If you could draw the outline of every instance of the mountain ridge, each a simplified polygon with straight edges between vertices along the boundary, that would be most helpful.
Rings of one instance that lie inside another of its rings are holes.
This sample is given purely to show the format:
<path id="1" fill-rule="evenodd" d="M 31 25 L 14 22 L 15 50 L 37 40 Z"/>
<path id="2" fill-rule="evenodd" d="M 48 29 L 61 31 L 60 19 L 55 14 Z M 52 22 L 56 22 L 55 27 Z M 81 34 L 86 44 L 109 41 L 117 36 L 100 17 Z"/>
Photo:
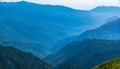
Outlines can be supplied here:
<path id="1" fill-rule="evenodd" d="M 76 68 L 77 66 L 74 68 L 76 69 L 77 69 L 81 68 L 86 69 L 84 68 L 83 67 L 85 67 L 84 65 L 86 65 L 88 61 L 92 59 L 94 57 L 95 57 L 96 54 L 99 55 L 97 56 L 101 55 L 96 53 L 101 53 L 107 52 L 112 50 L 116 50 L 120 48 L 120 41 L 118 40 L 119 41 L 115 40 L 116 41 L 112 40 L 114 41 L 110 40 L 101 40 L 95 39 L 91 40 L 89 39 L 87 40 L 88 39 L 81 41 L 74 41 L 68 44 L 59 51 L 56 53 L 45 58 L 46 61 L 52 65 L 56 67 L 56 69 L 58 68 L 58 69 L 62 67 L 68 66 L 69 67 L 73 65 L 73 68 L 75 66 L 74 65 L 79 64 L 79 68 Z M 115 56 L 110 55 L 113 57 L 120 55 L 120 54 L 116 54 Z M 119 49 L 118 52 L 120 52 Z M 103 62 L 103 61 L 101 58 L 102 62 Z M 94 64 L 93 62 L 93 64 L 92 67 Z M 89 63 L 88 66 L 90 65 Z M 114 52 L 113 54 L 115 54 Z M 110 56 L 109 54 L 108 56 Z M 82 68 L 82 66 L 83 64 L 83 66 Z M 117 47 L 114 47 L 115 46 Z M 53 58 L 55 59 L 52 59 Z"/>
<path id="2" fill-rule="evenodd" d="M 18 46 L 21 44 L 17 44 L 13 42 L 20 41 L 19 42 L 19 43 L 26 42 L 39 43 L 41 47 L 45 47 L 48 50 L 53 47 L 56 43 L 63 39 L 72 35 L 76 35 L 88 28 L 87 27 L 85 28 L 81 27 L 82 25 L 86 26 L 86 20 L 91 20 L 91 15 L 89 12 L 83 11 L 77 11 L 70 8 L 63 7 L 59 6 L 58 7 L 56 6 L 40 5 L 38 4 L 26 2 L 12 2 L 8 3 L 4 2 L 1 3 L 0 1 L 0 7 L 1 11 L 0 16 L 0 35 L 2 42 L 1 44 L 6 43 L 8 43 L 3 41 L 6 41 L 11 42 L 12 40 L 13 44 L 11 45 L 14 46 Z M 84 18 L 83 19 L 83 13 L 87 18 L 89 19 Z M 48 54 L 49 53 L 44 53 L 42 52 L 44 56 L 44 54 Z M 34 47 L 36 46 L 35 44 Z M 24 49 L 26 48 L 25 46 Z"/>
<path id="3" fill-rule="evenodd" d="M 81 34 L 78 38 L 78 39 L 82 39 L 80 40 L 85 39 L 102 39 L 115 40 L 119 40 L 120 38 L 119 39 L 120 35 L 119 31 L 120 29 L 119 27 L 120 23 L 120 18 L 117 19 L 113 21 L 109 22 L 108 23 L 103 25 L 98 28 L 91 30 L 89 30 Z"/>
<path id="4" fill-rule="evenodd" d="M 1 46 L 0 44 L 0 69 L 50 69 L 51 67 L 49 64 L 38 58 L 34 56 L 30 53 L 22 51 L 10 46 Z"/>

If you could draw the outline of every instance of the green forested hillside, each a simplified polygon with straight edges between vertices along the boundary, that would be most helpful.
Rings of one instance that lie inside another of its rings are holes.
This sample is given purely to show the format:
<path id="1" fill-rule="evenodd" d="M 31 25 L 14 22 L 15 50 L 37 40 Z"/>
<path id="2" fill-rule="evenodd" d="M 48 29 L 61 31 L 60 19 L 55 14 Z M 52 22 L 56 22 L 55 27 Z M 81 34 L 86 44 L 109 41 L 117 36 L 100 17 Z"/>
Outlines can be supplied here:
<path id="1" fill-rule="evenodd" d="M 115 59 L 114 59 L 110 61 L 108 61 L 104 63 L 93 68 L 91 69 L 120 69 L 120 57 Z"/>
<path id="2" fill-rule="evenodd" d="M 30 53 L 28 53 L 24 52 L 12 47 L 5 47 L 0 45 L 0 69 L 50 69 L 50 66 L 45 62 L 34 56 Z"/>

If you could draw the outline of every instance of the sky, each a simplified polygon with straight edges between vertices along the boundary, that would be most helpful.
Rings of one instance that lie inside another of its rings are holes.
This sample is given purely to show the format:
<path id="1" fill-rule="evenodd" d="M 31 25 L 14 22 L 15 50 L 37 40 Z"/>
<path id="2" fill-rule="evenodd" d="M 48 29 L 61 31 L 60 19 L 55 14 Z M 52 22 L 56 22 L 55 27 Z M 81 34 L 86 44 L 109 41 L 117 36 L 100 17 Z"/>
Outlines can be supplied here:
<path id="1" fill-rule="evenodd" d="M 61 5 L 69 7 L 76 9 L 84 10 L 88 10 L 94 8 L 98 6 L 119 6 L 120 8 L 120 0 L 23 0 L 25 1 L 34 2 L 35 3 L 42 4 L 46 4 L 57 5 Z M 12 2 L 23 1 L 21 0 L 0 0 L 2 2 L 6 1 L 4 2 L 8 1 L 6 2 Z"/>

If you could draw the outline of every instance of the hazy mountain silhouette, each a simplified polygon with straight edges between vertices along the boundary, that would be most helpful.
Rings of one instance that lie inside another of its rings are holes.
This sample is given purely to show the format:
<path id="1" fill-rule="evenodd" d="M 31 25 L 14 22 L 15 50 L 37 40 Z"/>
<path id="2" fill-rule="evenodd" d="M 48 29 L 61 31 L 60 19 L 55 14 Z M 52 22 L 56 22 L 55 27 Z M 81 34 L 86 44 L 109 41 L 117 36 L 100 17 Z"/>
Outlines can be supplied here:
<path id="1" fill-rule="evenodd" d="M 115 40 L 119 40 L 120 38 L 120 26 L 119 28 L 120 24 L 120 18 L 118 18 L 118 19 L 110 22 L 106 24 L 101 26 L 101 27 L 91 30 L 89 30 L 81 34 L 78 38 L 79 39 L 102 39 Z"/>

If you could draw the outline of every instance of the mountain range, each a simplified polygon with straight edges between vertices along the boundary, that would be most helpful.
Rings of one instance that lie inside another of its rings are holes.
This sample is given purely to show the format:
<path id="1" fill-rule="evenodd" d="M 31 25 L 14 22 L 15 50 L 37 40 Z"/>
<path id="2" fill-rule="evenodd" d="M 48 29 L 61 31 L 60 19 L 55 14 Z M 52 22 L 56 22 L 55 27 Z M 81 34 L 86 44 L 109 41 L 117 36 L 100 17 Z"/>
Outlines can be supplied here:
<path id="1" fill-rule="evenodd" d="M 2 41 L 1 44 L 8 44 L 12 46 L 14 46 L 18 48 L 22 50 L 25 50 L 27 48 L 27 51 L 29 51 L 33 53 L 33 54 L 39 57 L 44 57 L 48 54 L 50 53 L 49 50 L 50 49 L 60 41 L 65 38 L 71 36 L 76 35 L 80 33 L 89 28 L 87 24 L 86 24 L 88 20 L 90 24 L 91 23 L 94 22 L 93 18 L 95 17 L 93 16 L 92 16 L 90 12 L 81 10 L 75 10 L 67 7 L 61 6 L 60 6 L 42 5 L 33 3 L 25 2 L 26 1 L 23 1 L 19 2 L 0 2 L 0 10 L 1 8 L 0 16 L 0 35 L 1 39 L 0 40 Z M 20 45 L 21 46 L 22 43 L 27 44 L 31 44 L 30 47 L 38 48 L 40 51 L 36 51 L 37 50 L 29 49 L 25 44 L 22 48 L 22 49 L 18 46 Z M 35 51 L 36 52 L 40 53 L 42 54 L 38 56 L 38 54 L 36 55 Z M 47 51 L 45 52 L 39 52 L 42 51 L 43 50 L 39 48 L 43 48 L 44 51 Z M 33 45 L 34 44 L 36 45 Z"/>
<path id="2" fill-rule="evenodd" d="M 67 38 L 72 36 L 76 36 L 89 29 L 95 28 L 103 24 L 104 24 L 105 20 L 114 16 L 119 13 L 119 12 L 119 8 L 115 7 L 108 7 L 110 8 L 114 8 L 114 10 L 118 11 L 118 12 L 115 12 L 108 16 L 107 17 L 108 14 L 106 14 L 106 16 L 105 18 L 99 18 L 99 17 L 98 13 L 97 12 L 93 10 L 87 11 L 81 10 L 77 10 L 62 6 L 43 5 L 33 3 L 23 1 L 19 2 L 0 2 L 0 10 L 1 8 L 0 17 L 0 36 L 1 44 L 14 46 L 15 47 L 20 49 L 23 50 L 31 52 L 35 55 L 41 58 L 42 58 L 51 53 L 50 49 L 51 50 L 54 49 L 54 46 L 58 46 L 57 44 L 63 40 Z M 105 17 L 105 13 L 107 13 L 109 12 L 108 10 L 108 12 L 103 12 L 99 13 L 102 16 L 100 17 Z M 95 9 L 102 9 L 99 7 Z M 59 47 L 57 47 L 58 49 L 59 51 Z M 104 7 L 103 10 L 105 10 Z M 95 23 L 98 22 L 98 24 Z M 117 16 L 119 16 L 118 14 Z"/>
<path id="3" fill-rule="evenodd" d="M 120 7 L 116 7 L 110 6 L 111 7 L 103 6 L 97 7 L 91 10 L 78 10 L 63 6 L 55 5 L 42 5 L 24 1 L 19 1 L 21 2 L 0 2 L 0 46 L 1 51 L 0 54 L 0 65 L 1 69 L 5 67 L 10 67 L 11 69 L 15 68 L 16 69 L 21 67 L 25 67 L 22 69 L 29 69 L 33 66 L 33 69 L 39 69 L 36 67 L 43 66 L 42 69 L 89 69 L 100 64 L 104 62 L 120 56 Z M 31 53 L 26 53 L 29 52 Z"/>
<path id="4" fill-rule="evenodd" d="M 58 68 L 66 67 L 66 66 L 71 68 L 71 66 L 75 68 L 73 69 L 80 69 L 78 68 L 85 69 L 89 69 L 97 64 L 99 64 L 107 60 L 111 59 L 115 57 L 120 56 L 120 46 L 119 41 L 116 41 L 120 39 L 119 37 L 120 31 L 120 27 L 119 29 L 120 24 L 120 20 L 119 18 L 115 20 L 107 23 L 108 24 L 105 24 L 98 28 L 88 31 L 87 31 L 79 36 L 75 38 L 77 38 L 77 40 L 71 42 L 66 45 L 54 54 L 50 55 L 44 59 L 46 60 L 46 61 L 55 67 L 55 69 L 60 69 Z M 86 33 L 87 32 L 89 33 Z M 99 38 L 96 38 L 97 37 Z M 55 59 L 52 59 L 53 58 Z"/>

